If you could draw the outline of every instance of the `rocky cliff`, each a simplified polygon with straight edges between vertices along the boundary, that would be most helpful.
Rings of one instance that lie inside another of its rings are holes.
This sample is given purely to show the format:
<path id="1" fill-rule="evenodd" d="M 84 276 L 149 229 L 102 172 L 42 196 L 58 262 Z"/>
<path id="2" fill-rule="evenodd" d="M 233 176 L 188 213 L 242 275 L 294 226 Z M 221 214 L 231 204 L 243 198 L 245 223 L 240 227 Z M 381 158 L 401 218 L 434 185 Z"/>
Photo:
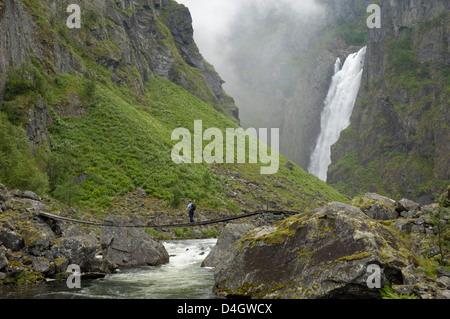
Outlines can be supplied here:
<path id="1" fill-rule="evenodd" d="M 0 6 L 0 27 L 2 31 L 0 38 L 0 101 L 4 97 L 8 70 L 16 68 L 25 63 L 32 63 L 40 66 L 51 75 L 57 73 L 78 72 L 95 80 L 104 76 L 93 70 L 88 63 L 98 63 L 103 67 L 115 84 L 131 87 L 140 95 L 143 91 L 145 82 L 154 75 L 163 77 L 181 86 L 224 113 L 231 114 L 237 119 L 238 112 L 233 99 L 226 95 L 222 88 L 223 81 L 211 65 L 204 60 L 193 40 L 192 20 L 188 9 L 172 0 L 149 0 L 137 2 L 128 0 L 112 1 L 81 1 L 81 29 L 70 29 L 65 25 L 70 13 L 65 12 L 71 2 L 62 0 L 54 1 L 19 1 L 5 0 Z M 75 98 L 70 103 L 72 109 L 80 107 L 80 101 Z M 134 68 L 135 72 L 130 73 L 130 68 Z"/>
<path id="2" fill-rule="evenodd" d="M 282 153 L 306 170 L 309 165 L 310 158 L 320 131 L 320 116 L 331 80 L 334 64 L 337 58 L 344 61 L 349 54 L 357 52 L 366 42 L 367 32 L 365 25 L 366 10 L 369 0 L 359 1 L 311 1 L 316 5 L 312 9 L 305 5 L 300 13 L 285 1 L 273 6 L 254 7 L 242 5 L 230 31 L 231 52 L 226 52 L 231 68 L 237 69 L 229 88 L 240 107 L 242 125 L 246 127 L 279 127 L 281 135 L 280 149 Z"/>
<path id="3" fill-rule="evenodd" d="M 233 38 L 239 45 L 231 54 L 231 64 L 239 68 L 237 77 L 242 83 L 243 92 L 233 89 L 233 94 L 241 106 L 241 119 L 244 126 L 281 127 L 281 152 L 304 168 L 308 168 L 311 155 L 320 131 L 320 118 L 333 71 L 334 61 L 339 57 L 343 62 L 348 55 L 367 45 L 366 66 L 362 85 L 350 128 L 342 133 L 339 143 L 334 146 L 328 182 L 351 197 L 359 191 L 376 191 L 396 197 L 411 197 L 423 202 L 432 200 L 432 194 L 443 191 L 448 183 L 448 108 L 444 108 L 448 101 L 448 1 L 380 1 L 382 28 L 369 30 L 366 23 L 368 7 L 374 1 L 317 1 L 321 7 L 318 12 L 292 15 L 276 6 L 266 12 L 258 9 L 245 27 L 236 22 Z M 248 15 L 243 11 L 235 21 L 241 21 Z"/>
<path id="4" fill-rule="evenodd" d="M 449 113 L 449 74 L 450 52 L 448 47 L 450 18 L 449 13 L 450 3 L 446 1 L 380 1 L 382 25 L 381 29 L 370 29 L 364 73 L 360 93 L 352 115 L 350 127 L 342 133 L 339 141 L 332 148 L 332 164 L 329 169 L 328 183 L 351 195 L 358 193 L 361 189 L 381 192 L 396 197 L 406 196 L 422 202 L 430 202 L 434 194 L 442 192 L 447 186 L 450 178 L 449 171 L 450 163 L 449 152 L 450 148 Z"/>

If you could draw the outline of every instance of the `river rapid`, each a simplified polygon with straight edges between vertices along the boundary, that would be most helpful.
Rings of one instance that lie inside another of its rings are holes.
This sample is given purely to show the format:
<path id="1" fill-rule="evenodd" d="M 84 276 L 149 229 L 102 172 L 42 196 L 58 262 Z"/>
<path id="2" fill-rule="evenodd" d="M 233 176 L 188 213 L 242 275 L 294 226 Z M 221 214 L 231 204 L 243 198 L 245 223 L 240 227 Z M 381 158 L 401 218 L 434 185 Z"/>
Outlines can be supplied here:
<path id="1" fill-rule="evenodd" d="M 170 263 L 159 266 L 148 266 L 122 270 L 117 273 L 108 275 L 104 278 L 91 280 L 81 280 L 81 288 L 69 288 L 64 280 L 41 284 L 21 286 L 0 286 L 0 298 L 19 299 L 139 299 L 212 299 L 217 297 L 211 292 L 214 283 L 213 268 L 201 267 L 202 262 L 216 242 L 216 239 L 196 239 L 194 240 L 171 240 L 162 242 L 170 256 Z"/>

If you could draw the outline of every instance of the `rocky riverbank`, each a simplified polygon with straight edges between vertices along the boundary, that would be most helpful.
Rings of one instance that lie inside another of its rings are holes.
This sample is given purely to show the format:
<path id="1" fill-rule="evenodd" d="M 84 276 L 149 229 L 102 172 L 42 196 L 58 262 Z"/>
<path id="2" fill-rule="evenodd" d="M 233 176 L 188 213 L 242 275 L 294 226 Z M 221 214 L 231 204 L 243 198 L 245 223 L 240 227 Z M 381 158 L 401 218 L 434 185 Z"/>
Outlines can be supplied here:
<path id="1" fill-rule="evenodd" d="M 368 287 L 371 265 L 380 268 L 380 286 L 390 286 L 394 294 L 424 299 L 450 298 L 450 268 L 438 265 L 438 259 L 448 264 L 439 247 L 438 234 L 445 244 L 449 241 L 449 213 L 439 216 L 440 234 L 432 214 L 441 208 L 438 204 L 423 206 L 406 199 L 397 201 L 372 193 L 353 199 L 352 205 L 335 202 L 295 216 L 270 215 L 265 214 L 221 227 L 217 244 L 203 262 L 203 266 L 215 267 L 214 293 L 221 297 L 232 295 L 247 296 L 254 298 L 380 298 L 380 290 Z M 90 214 L 70 208 L 65 210 L 49 199 L 40 197 L 33 192 L 8 189 L 0 184 L 0 284 L 25 284 L 67 278 L 68 265 L 79 264 L 83 276 L 97 277 L 124 268 L 145 265 L 159 265 L 169 262 L 167 251 L 152 235 L 140 228 L 130 227 L 107 227 L 89 226 L 50 219 L 37 215 L 41 212 L 50 212 L 64 216 L 93 221 Z M 159 223 L 171 223 L 183 217 L 178 213 L 139 215 L 138 210 L 147 209 L 150 202 L 142 201 L 145 196 L 138 191 L 129 195 L 127 205 L 128 219 L 124 211 L 113 206 L 114 214 L 105 213 L 103 221 L 122 226 L 142 224 L 150 219 Z M 212 212 L 203 212 L 200 218 L 212 218 Z M 200 229 L 195 231 L 199 237 L 205 236 Z"/>
<path id="2" fill-rule="evenodd" d="M 269 226 L 257 227 L 253 225 L 228 225 L 219 237 L 217 244 L 204 261 L 203 265 L 215 267 L 215 281 L 214 292 L 219 296 L 245 296 L 255 298 L 380 298 L 380 290 L 371 288 L 369 284 L 372 267 L 379 267 L 379 288 L 389 286 L 396 297 L 402 295 L 410 298 L 431 299 L 450 299 L 450 272 L 448 267 L 440 267 L 436 260 L 442 259 L 437 241 L 438 235 L 430 214 L 440 207 L 436 204 L 423 207 L 407 199 L 396 201 L 373 193 L 354 199 L 353 206 L 334 202 L 320 208 L 282 220 Z M 450 221 L 447 213 L 439 222 L 442 230 Z M 440 234 L 443 240 L 449 241 L 448 227 L 446 232 Z"/>
<path id="3" fill-rule="evenodd" d="M 79 265 L 83 276 L 102 276 L 122 268 L 150 265 L 159 265 L 169 262 L 169 256 L 159 240 L 174 239 L 205 238 L 216 237 L 225 224 L 206 225 L 193 228 L 162 228 L 154 229 L 131 227 L 102 227 L 75 223 L 47 218 L 39 214 L 43 212 L 82 221 L 110 223 L 114 225 L 129 226 L 141 226 L 150 223 L 161 225 L 188 222 L 188 217 L 181 208 L 168 207 L 160 200 L 156 200 L 147 196 L 144 190 L 138 189 L 123 196 L 111 207 L 103 212 L 97 213 L 65 206 L 49 198 L 42 198 L 33 192 L 7 188 L 0 183 L 0 284 L 25 284 L 50 280 L 68 278 L 67 267 L 72 264 Z M 195 218 L 197 222 L 229 216 L 231 212 L 208 209 L 199 204 Z M 280 216 L 260 216 L 252 221 L 256 225 L 267 225 L 284 217 Z"/>
<path id="4" fill-rule="evenodd" d="M 79 266 L 83 276 L 100 276 L 113 272 L 117 269 L 142 265 L 158 265 L 169 262 L 169 256 L 165 248 L 150 235 L 140 228 L 112 227 L 93 227 L 40 217 L 38 213 L 56 209 L 55 204 L 48 199 L 43 199 L 34 193 L 29 191 L 9 190 L 0 184 L 0 284 L 23 284 L 56 279 L 65 279 L 68 275 L 67 270 L 69 265 L 74 264 Z M 116 216 L 106 218 L 114 225 L 127 225 L 128 221 Z M 77 211 L 72 208 L 65 211 L 58 211 L 59 214 L 72 217 L 77 217 Z"/>

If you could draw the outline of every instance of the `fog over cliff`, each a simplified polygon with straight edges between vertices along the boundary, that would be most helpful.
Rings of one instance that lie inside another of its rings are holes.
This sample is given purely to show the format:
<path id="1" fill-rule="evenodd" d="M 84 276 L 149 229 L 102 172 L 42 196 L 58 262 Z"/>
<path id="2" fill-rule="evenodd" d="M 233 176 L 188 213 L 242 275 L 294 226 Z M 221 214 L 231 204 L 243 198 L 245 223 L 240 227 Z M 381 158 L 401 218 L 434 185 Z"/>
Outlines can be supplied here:
<path id="1" fill-rule="evenodd" d="M 212 63 L 225 82 L 224 88 L 235 100 L 240 109 L 241 123 L 243 127 L 278 127 L 283 131 L 284 122 L 283 117 L 284 107 L 288 100 L 293 96 L 297 79 L 305 66 L 301 57 L 308 54 L 310 38 L 314 36 L 314 30 L 325 22 L 325 8 L 315 0 L 307 0 L 303 1 L 289 0 L 273 1 L 261 0 L 178 0 L 189 8 L 193 19 L 194 37 L 205 59 Z M 283 136 L 280 146 L 283 150 Z"/>

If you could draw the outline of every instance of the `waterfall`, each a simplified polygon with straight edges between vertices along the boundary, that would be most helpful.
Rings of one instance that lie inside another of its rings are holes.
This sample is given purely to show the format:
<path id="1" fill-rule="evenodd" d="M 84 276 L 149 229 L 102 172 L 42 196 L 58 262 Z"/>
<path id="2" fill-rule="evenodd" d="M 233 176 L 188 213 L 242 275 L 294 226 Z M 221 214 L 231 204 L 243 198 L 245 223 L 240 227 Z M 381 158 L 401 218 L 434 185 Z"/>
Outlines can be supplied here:
<path id="1" fill-rule="evenodd" d="M 348 127 L 350 123 L 350 119 L 360 86 L 363 70 L 366 51 L 366 46 L 359 51 L 359 52 L 349 55 L 343 65 L 339 58 L 335 62 L 335 73 L 332 79 L 328 93 L 324 103 L 324 108 L 321 115 L 321 131 L 315 149 L 311 155 L 308 171 L 322 180 L 326 182 L 328 168 L 331 162 L 331 146 L 337 142 L 341 131 Z"/>

